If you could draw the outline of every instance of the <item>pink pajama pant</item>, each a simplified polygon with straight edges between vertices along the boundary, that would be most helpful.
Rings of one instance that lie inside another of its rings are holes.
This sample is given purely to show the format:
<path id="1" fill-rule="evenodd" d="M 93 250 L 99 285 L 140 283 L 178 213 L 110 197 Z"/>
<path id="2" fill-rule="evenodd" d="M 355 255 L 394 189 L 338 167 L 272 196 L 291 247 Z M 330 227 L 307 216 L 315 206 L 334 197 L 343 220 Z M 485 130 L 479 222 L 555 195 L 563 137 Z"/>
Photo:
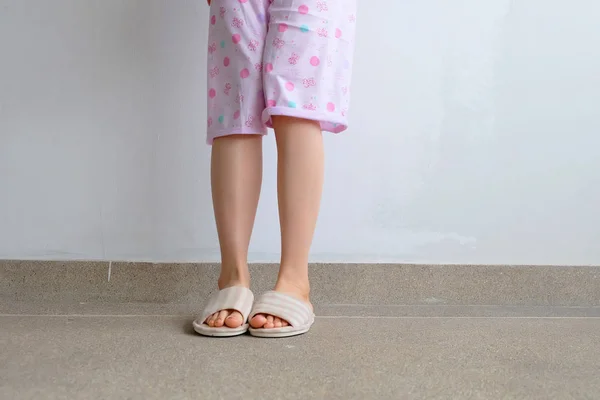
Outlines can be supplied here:
<path id="1" fill-rule="evenodd" d="M 266 134 L 268 127 L 272 127 L 272 116 L 289 116 L 318 121 L 323 130 L 338 133 L 346 129 L 350 96 L 350 85 L 354 43 L 356 0 L 213 0 L 211 5 L 208 53 L 208 118 L 207 141 L 210 145 L 215 138 L 235 134 Z"/>

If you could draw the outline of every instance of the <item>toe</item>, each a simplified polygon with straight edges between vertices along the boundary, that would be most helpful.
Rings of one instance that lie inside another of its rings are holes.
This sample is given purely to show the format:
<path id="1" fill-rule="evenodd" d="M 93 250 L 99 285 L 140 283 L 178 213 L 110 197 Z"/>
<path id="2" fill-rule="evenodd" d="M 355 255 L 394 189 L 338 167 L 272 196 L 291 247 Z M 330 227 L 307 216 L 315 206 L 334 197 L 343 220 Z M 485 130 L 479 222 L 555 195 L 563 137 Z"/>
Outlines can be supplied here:
<path id="1" fill-rule="evenodd" d="M 239 312 L 235 311 L 233 311 L 225 320 L 225 325 L 230 328 L 237 328 L 243 325 L 244 321 L 242 316 Z"/>
<path id="2" fill-rule="evenodd" d="M 286 327 L 289 326 L 288 322 L 284 320 L 282 320 L 282 327 Z"/>
<path id="3" fill-rule="evenodd" d="M 219 327 L 217 328 L 223 327 L 225 320 L 230 313 L 230 312 L 226 310 L 222 310 L 216 315 L 218 315 L 215 322 L 215 327 Z"/>
<path id="4" fill-rule="evenodd" d="M 272 315 L 268 315 L 267 317 L 267 321 L 264 326 L 264 328 L 270 329 L 274 328 L 274 318 Z"/>
<path id="5" fill-rule="evenodd" d="M 281 328 L 282 326 L 282 320 L 279 318 L 275 317 L 274 320 L 274 327 L 277 328 Z"/>
<path id="6" fill-rule="evenodd" d="M 256 329 L 263 328 L 267 321 L 265 315 L 261 314 L 257 314 L 251 319 L 250 323 L 251 327 Z"/>
<path id="7" fill-rule="evenodd" d="M 212 320 L 213 326 L 214 327 L 216 327 L 217 322 L 219 314 L 219 312 L 215 312 L 217 313 L 213 314 Z"/>
<path id="8" fill-rule="evenodd" d="M 214 313 L 216 314 L 213 314 L 209 317 L 208 318 L 206 322 L 210 327 L 214 327 L 215 323 L 216 317 L 218 313 Z"/>

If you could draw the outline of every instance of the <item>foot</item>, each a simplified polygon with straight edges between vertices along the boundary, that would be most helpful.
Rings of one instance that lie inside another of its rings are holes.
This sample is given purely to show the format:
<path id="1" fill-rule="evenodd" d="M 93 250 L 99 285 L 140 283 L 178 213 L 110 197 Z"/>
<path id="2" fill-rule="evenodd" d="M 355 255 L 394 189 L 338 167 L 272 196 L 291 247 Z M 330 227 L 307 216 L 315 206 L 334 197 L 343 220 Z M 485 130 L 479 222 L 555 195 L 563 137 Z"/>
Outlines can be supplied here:
<path id="1" fill-rule="evenodd" d="M 299 285 L 279 280 L 276 285 L 274 290 L 283 293 L 290 295 L 308 304 L 312 311 L 313 307 L 309 299 L 309 290 L 305 289 L 309 285 Z M 256 314 L 250 321 L 250 326 L 255 329 L 269 329 L 286 327 L 291 325 L 286 321 L 276 316 L 265 314 Z"/>
<path id="2" fill-rule="evenodd" d="M 237 328 L 241 326 L 245 323 L 244 319 L 241 313 L 235 310 L 221 310 L 205 318 L 207 319 L 203 322 L 210 327 L 220 328 L 225 326 L 231 328 Z M 229 280 L 226 282 L 219 278 L 219 291 L 229 287 L 240 286 L 248 288 L 250 287 L 249 280 Z"/>

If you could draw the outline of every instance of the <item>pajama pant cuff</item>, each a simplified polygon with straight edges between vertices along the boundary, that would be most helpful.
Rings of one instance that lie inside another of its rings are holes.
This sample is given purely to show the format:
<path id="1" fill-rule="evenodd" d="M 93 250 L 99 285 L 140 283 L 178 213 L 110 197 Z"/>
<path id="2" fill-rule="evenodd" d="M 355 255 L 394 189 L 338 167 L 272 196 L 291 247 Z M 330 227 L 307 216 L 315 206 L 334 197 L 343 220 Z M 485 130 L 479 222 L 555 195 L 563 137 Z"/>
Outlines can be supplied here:
<path id="1" fill-rule="evenodd" d="M 233 135 L 259 135 L 263 136 L 267 134 L 266 130 L 249 129 L 247 128 L 243 129 L 239 128 L 234 128 L 230 129 L 227 129 L 215 131 L 209 131 L 206 141 L 208 145 L 212 145 L 215 139 L 222 137 Z"/>
<path id="2" fill-rule="evenodd" d="M 303 119 L 315 121 L 319 122 L 322 130 L 333 133 L 341 133 L 347 129 L 347 119 L 339 114 L 333 113 L 324 113 L 316 111 L 292 108 L 288 107 L 269 107 L 264 110 L 262 116 L 263 121 L 267 127 L 272 128 L 272 116 L 286 116 Z"/>

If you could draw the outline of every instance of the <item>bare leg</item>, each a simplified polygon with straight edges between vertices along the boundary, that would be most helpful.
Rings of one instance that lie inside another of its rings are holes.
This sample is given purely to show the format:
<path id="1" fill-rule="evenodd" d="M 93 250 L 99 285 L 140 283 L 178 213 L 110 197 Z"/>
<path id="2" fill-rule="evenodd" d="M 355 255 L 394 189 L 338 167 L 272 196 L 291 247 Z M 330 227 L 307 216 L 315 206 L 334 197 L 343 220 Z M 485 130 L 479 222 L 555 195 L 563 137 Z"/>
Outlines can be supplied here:
<path id="1" fill-rule="evenodd" d="M 281 265 L 275 290 L 289 294 L 309 303 L 310 286 L 308 276 L 308 258 L 319 211 L 322 191 L 324 170 L 324 154 L 322 133 L 318 122 L 288 117 L 279 116 L 273 118 L 278 151 L 278 194 L 282 244 Z M 288 322 L 269 315 L 259 314 L 250 321 L 252 328 L 272 328 L 288 326 Z"/>
<path id="2" fill-rule="evenodd" d="M 248 247 L 254 223 L 260 192 L 262 180 L 262 135 L 233 135 L 216 139 L 212 147 L 211 174 L 213 204 L 221 252 L 221 273 L 218 283 L 219 289 L 235 286 L 242 286 L 249 287 L 250 279 L 247 262 Z M 239 312 L 230 310 L 222 310 L 207 318 L 206 323 L 212 327 L 221 327 L 225 325 L 231 328 L 240 327 L 244 322 Z"/>

